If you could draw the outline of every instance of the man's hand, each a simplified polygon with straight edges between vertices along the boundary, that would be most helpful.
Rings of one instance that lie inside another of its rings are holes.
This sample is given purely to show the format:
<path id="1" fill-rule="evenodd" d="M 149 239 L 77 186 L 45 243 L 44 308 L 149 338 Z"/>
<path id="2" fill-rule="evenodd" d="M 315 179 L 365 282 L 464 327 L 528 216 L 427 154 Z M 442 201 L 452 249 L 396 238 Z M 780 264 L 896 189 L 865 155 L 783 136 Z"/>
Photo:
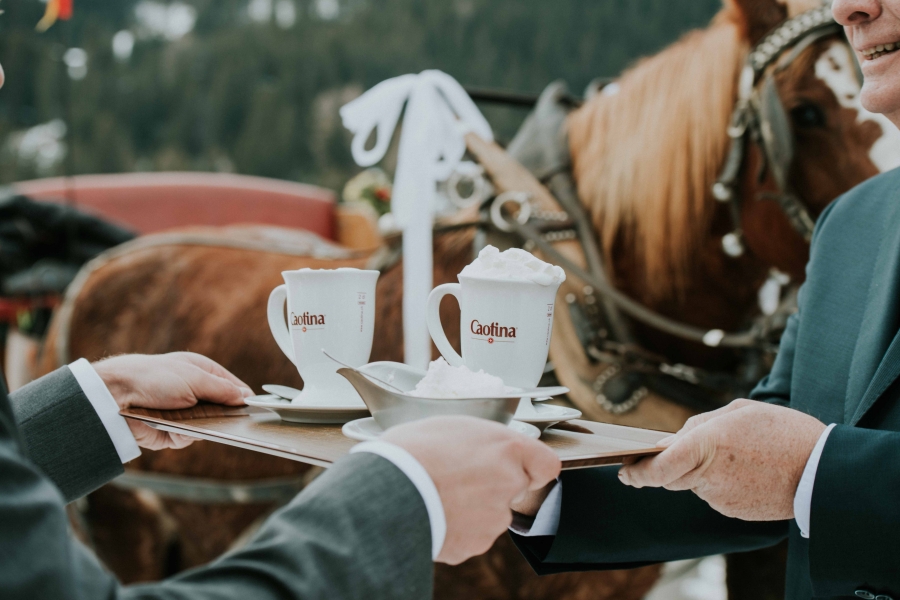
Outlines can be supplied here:
<path id="1" fill-rule="evenodd" d="M 752 521 L 783 520 L 794 518 L 793 501 L 799 481 L 812 450 L 826 426 L 815 418 L 796 410 L 749 400 L 736 400 L 724 408 L 691 418 L 677 434 L 661 441 L 659 445 L 668 447 L 660 454 L 621 468 L 618 474 L 622 482 L 635 487 L 664 487 L 670 490 L 692 490 L 713 508 L 724 515 Z"/>
<path id="2" fill-rule="evenodd" d="M 546 485 L 536 490 L 530 490 L 514 499 L 510 507 L 515 512 L 530 517 L 535 517 L 539 511 L 549 494 L 557 482 L 553 480 Z"/>
<path id="3" fill-rule="evenodd" d="M 430 475 L 441 497 L 447 524 L 447 534 L 438 561 L 450 564 L 458 564 L 469 558 L 486 552 L 511 523 L 512 515 L 509 507 L 514 498 L 527 491 L 539 489 L 558 476 L 561 466 L 558 456 L 543 443 L 528 438 L 497 423 L 471 417 L 441 417 L 414 422 L 392 428 L 380 438 L 403 448 L 415 457 Z"/>
<path id="4" fill-rule="evenodd" d="M 200 400 L 235 406 L 244 404 L 244 398 L 252 396 L 253 392 L 248 386 L 216 362 L 198 354 L 186 352 L 177 352 L 163 355 L 121 355 L 98 362 L 93 365 L 121 409 L 135 407 L 163 410 L 182 409 L 192 407 Z M 192 443 L 193 438 L 154 429 L 141 422 L 128 419 L 129 426 L 139 446 L 153 450 L 168 448 L 182 448 Z"/>

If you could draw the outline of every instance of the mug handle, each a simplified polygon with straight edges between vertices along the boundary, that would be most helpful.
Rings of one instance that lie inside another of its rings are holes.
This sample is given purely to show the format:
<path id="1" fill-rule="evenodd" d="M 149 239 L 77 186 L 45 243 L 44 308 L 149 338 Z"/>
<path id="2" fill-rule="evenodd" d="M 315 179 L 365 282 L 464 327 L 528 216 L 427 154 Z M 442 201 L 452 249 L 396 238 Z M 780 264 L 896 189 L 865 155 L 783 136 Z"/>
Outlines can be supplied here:
<path id="1" fill-rule="evenodd" d="M 285 305 L 287 297 L 286 286 L 282 284 L 273 289 L 268 299 L 267 314 L 269 326 L 273 337 L 284 354 L 293 362 L 294 356 L 291 338 L 284 316 Z"/>
<path id="2" fill-rule="evenodd" d="M 464 364 L 462 357 L 456 352 L 450 343 L 442 327 L 439 310 L 441 301 L 444 296 L 449 294 L 455 296 L 461 305 L 461 286 L 457 283 L 450 283 L 441 285 L 433 289 L 428 298 L 426 312 L 426 321 L 429 332 L 440 353 L 451 366 L 458 367 Z"/>

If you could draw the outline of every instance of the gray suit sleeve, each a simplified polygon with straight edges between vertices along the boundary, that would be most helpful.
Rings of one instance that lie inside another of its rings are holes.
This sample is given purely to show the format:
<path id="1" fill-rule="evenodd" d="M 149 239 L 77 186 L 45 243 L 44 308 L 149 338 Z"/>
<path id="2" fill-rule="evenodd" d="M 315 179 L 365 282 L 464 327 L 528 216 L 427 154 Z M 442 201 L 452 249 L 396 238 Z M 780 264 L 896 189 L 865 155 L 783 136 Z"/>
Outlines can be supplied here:
<path id="1" fill-rule="evenodd" d="M 289 505 L 272 516 L 249 545 L 210 564 L 160 583 L 131 587 L 122 592 L 122 598 L 181 600 L 243 599 L 266 600 L 280 598 L 327 599 L 431 599 L 433 571 L 430 524 L 423 500 L 411 481 L 394 465 L 380 456 L 360 452 L 342 459 L 316 480 Z"/>
<path id="2" fill-rule="evenodd" d="M 0 413 L 0 588 L 4 600 L 31 600 L 38 597 L 60 600 L 92 599 L 247 600 L 358 598 L 362 599 L 431 598 L 432 588 L 431 533 L 426 507 L 414 485 L 389 461 L 371 454 L 354 454 L 338 462 L 286 507 L 274 514 L 249 545 L 206 566 L 160 583 L 123 588 L 70 533 L 62 497 L 56 487 L 23 455 L 15 441 L 15 428 Z"/>
<path id="3" fill-rule="evenodd" d="M 123 472 L 121 461 L 103 424 L 68 367 L 63 367 L 23 387 L 9 396 L 10 404 L 22 438 L 26 455 L 46 475 L 57 485 L 67 503 L 91 492 Z"/>

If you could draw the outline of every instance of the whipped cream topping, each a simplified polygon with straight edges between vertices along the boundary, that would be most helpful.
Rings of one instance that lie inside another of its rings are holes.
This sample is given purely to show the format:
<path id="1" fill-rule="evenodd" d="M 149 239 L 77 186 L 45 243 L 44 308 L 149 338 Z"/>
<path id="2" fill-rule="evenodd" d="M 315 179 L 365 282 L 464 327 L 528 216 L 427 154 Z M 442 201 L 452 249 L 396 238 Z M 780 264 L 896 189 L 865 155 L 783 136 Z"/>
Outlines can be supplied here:
<path id="1" fill-rule="evenodd" d="M 460 275 L 476 278 L 506 280 L 527 281 L 546 286 L 559 284 L 566 280 L 565 271 L 557 266 L 544 262 L 525 250 L 513 248 L 501 252 L 495 247 L 489 245 L 482 249 L 477 258 L 463 269 Z"/>
<path id="2" fill-rule="evenodd" d="M 474 372 L 465 366 L 455 367 L 449 365 L 443 357 L 430 363 L 426 375 L 408 395 L 425 398 L 487 398 L 501 396 L 513 388 L 507 388 L 501 378 L 486 373 L 482 370 Z"/>

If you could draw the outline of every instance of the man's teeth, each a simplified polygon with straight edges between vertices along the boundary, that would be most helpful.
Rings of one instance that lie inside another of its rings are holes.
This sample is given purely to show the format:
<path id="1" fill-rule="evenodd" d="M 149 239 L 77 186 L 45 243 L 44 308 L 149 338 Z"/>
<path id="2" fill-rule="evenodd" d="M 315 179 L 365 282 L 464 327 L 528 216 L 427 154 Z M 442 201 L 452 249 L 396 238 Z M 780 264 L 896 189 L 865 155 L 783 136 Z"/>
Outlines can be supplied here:
<path id="1" fill-rule="evenodd" d="M 892 43 L 882 45 L 878 45 L 862 51 L 863 56 L 868 60 L 871 60 L 890 52 L 900 49 L 900 42 Z"/>

